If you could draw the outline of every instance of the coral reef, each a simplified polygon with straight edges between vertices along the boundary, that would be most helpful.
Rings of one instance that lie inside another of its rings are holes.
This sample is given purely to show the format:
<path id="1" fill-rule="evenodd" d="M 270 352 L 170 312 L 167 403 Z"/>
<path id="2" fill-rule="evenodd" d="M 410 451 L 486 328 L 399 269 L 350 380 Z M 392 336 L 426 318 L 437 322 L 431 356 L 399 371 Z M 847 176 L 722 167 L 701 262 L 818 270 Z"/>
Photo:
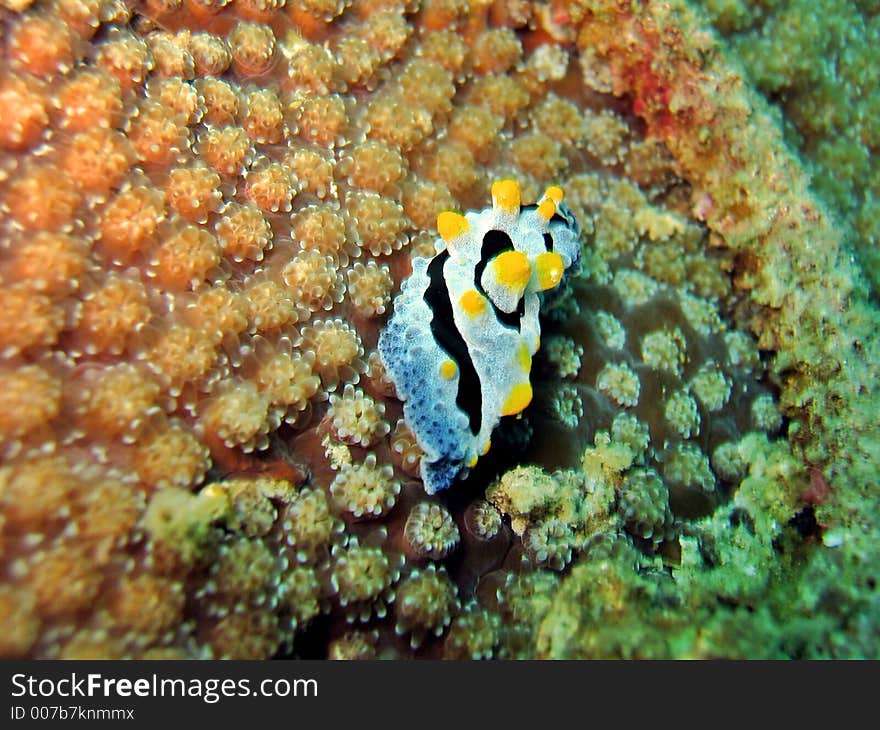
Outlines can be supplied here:
<path id="1" fill-rule="evenodd" d="M 880 33 L 876 4 L 869 2 L 840 3 L 824 0 L 817 3 L 793 0 L 769 3 L 759 0 L 699 0 L 710 21 L 726 41 L 752 83 L 776 106 L 783 116 L 783 128 L 787 141 L 802 154 L 806 166 L 813 176 L 812 185 L 835 210 L 867 272 L 875 292 L 880 288 L 880 229 L 877 212 L 880 201 L 880 166 L 876 163 L 880 140 L 878 114 L 880 103 L 877 44 Z"/>
<path id="2" fill-rule="evenodd" d="M 841 227 L 807 182 L 813 170 L 816 187 L 845 213 L 861 236 L 860 259 L 874 278 L 876 165 L 873 5 L 802 9 L 802 2 L 702 2 L 731 42 L 724 46 L 686 1 L 579 0 L 467 2 L 235 3 L 41 0 L 2 7 L 0 158 L 0 609 L 0 657 L 449 657 L 878 657 L 879 441 L 876 425 L 879 313 Z M 433 256 L 437 213 L 484 209 L 491 181 L 515 177 L 527 205 L 558 181 L 581 227 L 581 270 L 564 290 L 544 301 L 543 346 L 532 370 L 533 405 L 493 433 L 493 449 L 465 482 L 429 499 L 418 476 L 422 456 L 375 348 L 415 258 Z M 786 122 L 746 82 L 728 54 L 735 49 L 755 82 L 785 106 Z M 801 135 L 806 167 L 785 144 Z M 821 45 L 835 64 L 816 62 Z"/>

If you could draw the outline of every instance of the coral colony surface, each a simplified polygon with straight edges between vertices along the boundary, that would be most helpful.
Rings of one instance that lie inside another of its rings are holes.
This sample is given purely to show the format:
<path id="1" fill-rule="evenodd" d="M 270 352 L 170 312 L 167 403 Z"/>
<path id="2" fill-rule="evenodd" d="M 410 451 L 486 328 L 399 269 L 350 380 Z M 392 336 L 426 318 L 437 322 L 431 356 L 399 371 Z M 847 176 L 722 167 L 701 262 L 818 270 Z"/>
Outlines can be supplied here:
<path id="1" fill-rule="evenodd" d="M 880 430 L 877 417 L 880 314 L 868 282 L 877 276 L 877 2 L 603 0 L 0 0 L 0 655 L 5 657 L 196 658 L 544 658 L 880 657 Z M 488 368 L 469 318 L 484 317 L 500 334 Z M 481 409 L 500 422 L 485 442 L 473 427 Z M 554 249 L 559 225 L 578 236 L 571 256 Z M 452 269 L 461 236 L 472 242 L 466 270 Z M 421 480 L 452 456 L 460 461 L 440 482 Z M 416 393 L 400 368 L 401 351 L 420 374 Z M 400 336 L 398 324 L 413 320 L 420 342 Z M 378 343 L 401 337 L 392 353 Z"/>

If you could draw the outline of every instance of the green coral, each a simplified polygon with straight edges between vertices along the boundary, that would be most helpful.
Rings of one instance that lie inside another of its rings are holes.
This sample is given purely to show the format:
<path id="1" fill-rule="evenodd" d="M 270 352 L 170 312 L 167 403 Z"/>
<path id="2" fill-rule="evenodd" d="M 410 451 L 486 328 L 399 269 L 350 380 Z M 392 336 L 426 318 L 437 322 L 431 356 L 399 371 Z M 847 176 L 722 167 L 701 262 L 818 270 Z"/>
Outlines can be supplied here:
<path id="1" fill-rule="evenodd" d="M 860 258 L 876 289 L 880 281 L 880 217 L 875 215 L 880 192 L 880 167 L 876 162 L 880 139 L 880 24 L 875 3 L 828 0 L 699 0 L 716 29 L 729 41 L 732 53 L 743 65 L 749 77 L 782 111 L 789 142 L 803 154 L 817 191 L 834 206 L 853 237 Z"/>
<path id="2" fill-rule="evenodd" d="M 878 592 L 880 433 L 877 421 L 880 316 L 847 244 L 848 230 L 808 188 L 809 178 L 784 143 L 783 130 L 809 156 L 816 189 L 859 227 L 861 261 L 871 267 L 879 260 L 871 230 L 880 218 L 863 212 L 876 204 L 876 164 L 863 153 L 876 145 L 876 115 L 866 114 L 880 85 L 876 83 L 876 4 L 703 0 L 720 29 L 733 35 L 731 45 L 694 62 L 700 72 L 690 76 L 674 63 L 662 82 L 699 87 L 679 128 L 661 114 L 645 113 L 682 167 L 713 244 L 732 253 L 726 265 L 736 290 L 735 312 L 724 335 L 730 362 L 759 374 L 764 365 L 777 397 L 763 397 L 745 416 L 752 433 L 711 442 L 702 451 L 689 444 L 670 448 L 657 468 L 671 492 L 683 488 L 720 497 L 711 510 L 676 520 L 677 539 L 653 552 L 638 548 L 615 524 L 591 536 L 570 568 L 555 583 L 544 570 L 510 580 L 499 592 L 516 610 L 503 615 L 520 626 L 504 635 L 500 656 L 668 658 L 851 658 L 880 656 L 880 596 Z M 638 501 L 625 494 L 627 475 L 642 466 L 606 433 L 583 456 L 584 483 L 611 485 L 625 526 Z M 598 224 L 602 238 L 594 280 L 611 283 L 629 307 L 646 303 L 650 280 L 641 273 L 617 271 L 604 257 L 634 251 L 632 223 L 622 225 L 620 236 Z M 723 67 L 732 47 L 765 91 L 775 90 L 787 116 L 785 121 Z M 670 20 L 699 38 L 692 8 L 683 1 L 641 8 L 659 25 Z M 689 382 L 702 407 L 726 399 L 727 383 L 700 377 Z M 685 50 L 662 50 L 687 68 L 696 51 L 685 43 Z M 699 143 L 691 120 L 707 110 L 712 112 Z M 590 184 L 575 190 L 585 208 L 610 205 L 589 201 Z M 545 517 L 538 511 L 523 514 L 523 529 Z M 755 333 L 763 362 L 745 329 Z M 535 641 L 530 655 L 524 647 L 525 636 Z M 797 103 L 806 120 L 789 111 Z M 734 386 L 730 402 L 741 397 Z M 796 125 L 809 132 L 800 139 Z M 546 484 L 539 493 L 554 494 Z"/>

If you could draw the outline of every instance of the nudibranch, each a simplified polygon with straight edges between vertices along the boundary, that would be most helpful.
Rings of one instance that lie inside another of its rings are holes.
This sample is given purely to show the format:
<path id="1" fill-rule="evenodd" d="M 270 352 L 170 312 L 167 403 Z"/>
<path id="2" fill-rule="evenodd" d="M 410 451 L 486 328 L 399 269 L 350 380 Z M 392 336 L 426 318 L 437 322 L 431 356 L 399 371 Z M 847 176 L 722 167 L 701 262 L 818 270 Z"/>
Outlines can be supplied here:
<path id="1" fill-rule="evenodd" d="M 522 206 L 518 182 L 508 179 L 492 184 L 492 207 L 462 215 L 448 210 L 437 218 L 438 237 L 434 258 L 415 258 L 412 272 L 394 302 L 394 313 L 379 338 L 379 354 L 404 406 L 404 417 L 422 449 L 421 475 L 428 494 L 448 488 L 460 476 L 464 476 L 490 448 L 491 433 L 504 416 L 518 416 L 532 400 L 530 374 L 532 358 L 540 345 L 540 294 L 558 286 L 567 270 L 580 260 L 579 226 L 563 199 L 562 188 L 550 186 L 537 204 Z"/>

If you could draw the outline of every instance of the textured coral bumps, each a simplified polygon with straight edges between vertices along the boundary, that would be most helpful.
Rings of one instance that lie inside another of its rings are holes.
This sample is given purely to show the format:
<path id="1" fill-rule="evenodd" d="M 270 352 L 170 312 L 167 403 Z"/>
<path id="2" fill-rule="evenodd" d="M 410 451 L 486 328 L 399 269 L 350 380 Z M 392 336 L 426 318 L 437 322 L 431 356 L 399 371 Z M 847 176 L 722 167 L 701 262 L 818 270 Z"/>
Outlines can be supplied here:
<path id="1" fill-rule="evenodd" d="M 678 19 L 655 7 L 636 18 L 623 3 L 568 3 L 565 24 L 542 3 L 363 0 L 346 3 L 162 2 L 121 2 L 54 0 L 8 11 L 0 99 L 10 112 L 0 123 L 0 309 L 0 454 L 0 607 L 3 656 L 76 657 L 264 657 L 314 651 L 338 658 L 376 656 L 514 657 L 557 652 L 556 634 L 573 596 L 608 625 L 619 599 L 664 591 L 662 559 L 705 594 L 731 601 L 761 593 L 746 577 L 710 572 L 712 539 L 734 520 L 736 541 L 720 543 L 737 567 L 774 559 L 774 530 L 795 512 L 799 472 L 786 444 L 749 431 L 753 413 L 772 435 L 781 424 L 766 390 L 747 325 L 761 329 L 763 346 L 794 352 L 785 308 L 770 316 L 740 296 L 736 287 L 759 288 L 759 303 L 789 306 L 779 259 L 733 254 L 724 245 L 767 230 L 750 218 L 777 175 L 728 176 L 732 131 L 709 155 L 698 140 L 716 141 L 713 113 L 734 122 L 745 117 L 728 96 L 691 98 L 699 53 L 683 53 Z M 376 351 L 377 337 L 415 260 L 433 255 L 438 213 L 485 209 L 492 180 L 517 179 L 526 207 L 558 182 L 584 228 L 585 277 L 547 313 L 545 361 L 535 362 L 535 405 L 477 469 L 464 491 L 427 497 L 418 476 L 423 455 Z M 551 449 L 536 438 L 532 455 L 547 471 L 492 459 L 524 453 L 530 430 L 563 435 Z M 590 602 L 556 575 L 563 568 L 591 582 Z M 318 616 L 329 631 L 321 642 L 304 641 Z M 823 399 L 798 399 L 788 390 L 786 408 Z M 815 437 L 799 433 L 818 459 Z"/>

